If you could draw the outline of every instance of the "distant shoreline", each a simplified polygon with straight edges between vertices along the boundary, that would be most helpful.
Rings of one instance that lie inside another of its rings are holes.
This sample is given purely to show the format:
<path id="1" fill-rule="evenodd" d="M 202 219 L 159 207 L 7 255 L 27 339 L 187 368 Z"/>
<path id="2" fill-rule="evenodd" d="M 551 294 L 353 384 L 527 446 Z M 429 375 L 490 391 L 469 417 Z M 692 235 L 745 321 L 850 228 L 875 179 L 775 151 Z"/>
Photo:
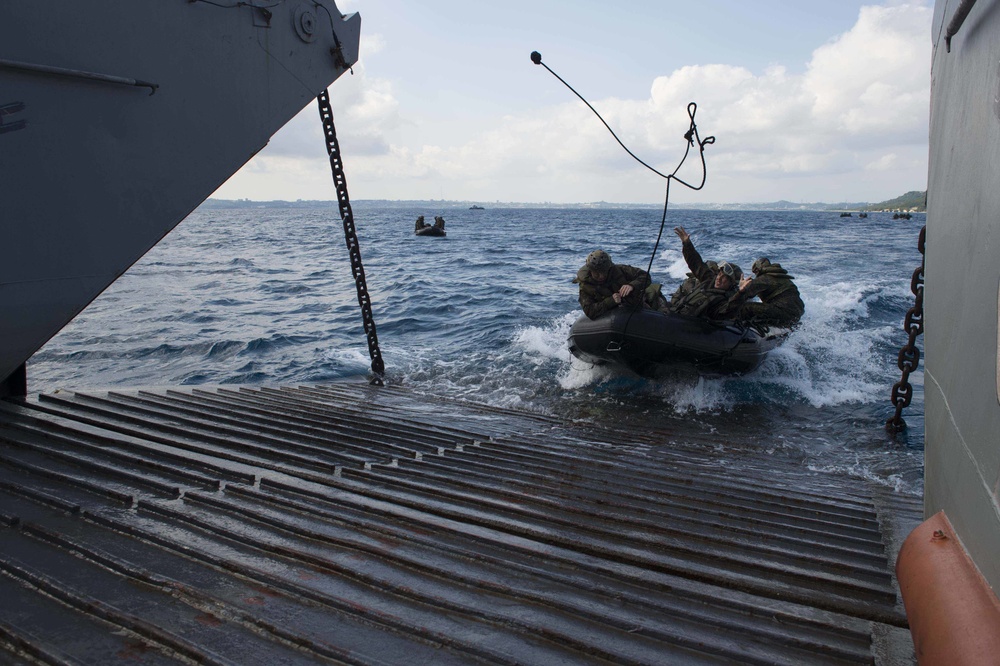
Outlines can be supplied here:
<path id="1" fill-rule="evenodd" d="M 588 203 L 506 202 L 431 200 L 353 200 L 354 205 L 375 206 L 405 210 L 432 210 L 437 211 L 460 210 L 468 211 L 471 205 L 482 206 L 485 213 L 491 208 L 558 209 L 632 209 L 661 210 L 663 204 L 593 202 Z M 873 204 L 866 202 L 843 202 L 830 204 L 821 202 L 801 203 L 786 201 L 763 203 L 740 203 L 670 204 L 671 208 L 690 210 L 760 211 L 817 211 L 840 212 L 891 212 L 895 211 L 926 212 L 923 206 L 892 205 L 896 200 Z M 330 200 L 260 201 L 245 199 L 231 200 L 210 198 L 198 207 L 204 209 L 261 209 L 338 208 L 338 202 Z"/>

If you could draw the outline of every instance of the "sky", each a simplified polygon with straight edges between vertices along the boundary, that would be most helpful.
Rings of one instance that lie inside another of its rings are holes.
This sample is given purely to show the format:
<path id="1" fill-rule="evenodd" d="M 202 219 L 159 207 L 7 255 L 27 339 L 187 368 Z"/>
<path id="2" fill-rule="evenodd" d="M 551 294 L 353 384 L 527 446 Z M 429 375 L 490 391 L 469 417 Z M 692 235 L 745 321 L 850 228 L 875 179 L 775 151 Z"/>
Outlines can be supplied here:
<path id="1" fill-rule="evenodd" d="M 927 172 L 932 4 L 929 0 L 856 1 L 852 0 L 632 0 L 612 5 L 591 0 L 538 0 L 498 4 L 455 0 L 338 0 L 339 11 L 362 15 L 360 61 L 329 88 L 351 199 L 550 203 L 663 203 L 665 180 L 631 159 L 595 115 L 553 75 L 530 61 L 531 51 L 590 102 L 633 154 L 662 173 L 672 173 L 685 153 L 689 102 L 697 103 L 696 121 L 702 137 L 715 136 L 715 144 L 706 146 L 707 182 L 699 192 L 671 185 L 672 203 L 877 202 L 926 188 Z M 216 199 L 336 200 L 316 105 L 309 105 L 273 137 L 268 145 L 213 195 Z M 700 164 L 691 157 L 677 175 L 690 182 L 700 181 Z"/>

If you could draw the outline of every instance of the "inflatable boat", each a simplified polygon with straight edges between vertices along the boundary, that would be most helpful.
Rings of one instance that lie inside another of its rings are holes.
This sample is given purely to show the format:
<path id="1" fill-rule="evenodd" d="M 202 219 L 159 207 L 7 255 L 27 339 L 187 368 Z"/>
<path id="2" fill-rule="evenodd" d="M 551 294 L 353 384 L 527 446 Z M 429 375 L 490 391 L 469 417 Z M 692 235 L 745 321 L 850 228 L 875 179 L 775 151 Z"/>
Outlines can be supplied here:
<path id="1" fill-rule="evenodd" d="M 709 376 L 746 374 L 757 368 L 771 350 L 783 342 L 788 332 L 783 330 L 772 335 L 762 335 L 753 329 L 730 322 L 717 322 L 649 309 L 631 310 L 620 307 L 594 320 L 582 316 L 572 327 L 569 338 L 569 347 L 572 354 L 584 361 L 596 364 L 610 363 L 624 367 L 643 377 L 656 378 L 678 368 L 693 368 L 703 375 Z"/>
<path id="2" fill-rule="evenodd" d="M 433 226 L 427 226 L 415 231 L 415 235 L 421 236 L 442 237 L 446 236 L 445 230 L 441 228 Z"/>

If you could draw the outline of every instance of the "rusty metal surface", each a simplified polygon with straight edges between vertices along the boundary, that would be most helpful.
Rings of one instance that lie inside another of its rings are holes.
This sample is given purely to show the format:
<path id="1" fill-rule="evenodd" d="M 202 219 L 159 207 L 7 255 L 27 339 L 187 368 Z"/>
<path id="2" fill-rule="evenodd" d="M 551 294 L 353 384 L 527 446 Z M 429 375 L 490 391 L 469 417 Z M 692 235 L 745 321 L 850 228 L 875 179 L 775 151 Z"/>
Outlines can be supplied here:
<path id="1" fill-rule="evenodd" d="M 747 455 L 729 455 L 726 468 L 707 463 L 704 444 L 692 440 L 638 454 L 662 442 L 664 434 L 601 430 L 548 417 L 463 403 L 430 403 L 402 389 L 345 384 L 289 389 L 203 389 L 51 394 L 0 406 L 0 662 L 167 663 L 527 664 L 873 663 L 877 638 L 906 626 L 882 529 L 890 521 L 920 520 L 920 504 L 871 487 L 863 480 L 813 472 Z"/>

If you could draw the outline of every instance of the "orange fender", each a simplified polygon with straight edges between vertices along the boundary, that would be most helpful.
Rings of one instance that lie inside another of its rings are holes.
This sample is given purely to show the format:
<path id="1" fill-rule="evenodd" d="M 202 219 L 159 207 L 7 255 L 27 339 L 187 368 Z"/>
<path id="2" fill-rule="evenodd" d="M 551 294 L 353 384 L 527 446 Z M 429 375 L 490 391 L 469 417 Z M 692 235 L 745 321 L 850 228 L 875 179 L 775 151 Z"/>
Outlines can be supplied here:
<path id="1" fill-rule="evenodd" d="M 946 514 L 942 510 L 914 529 L 902 545 L 897 559 L 896 570 L 918 662 L 922 666 L 1000 665 L 1000 601 L 980 573 L 957 537 Z"/>

